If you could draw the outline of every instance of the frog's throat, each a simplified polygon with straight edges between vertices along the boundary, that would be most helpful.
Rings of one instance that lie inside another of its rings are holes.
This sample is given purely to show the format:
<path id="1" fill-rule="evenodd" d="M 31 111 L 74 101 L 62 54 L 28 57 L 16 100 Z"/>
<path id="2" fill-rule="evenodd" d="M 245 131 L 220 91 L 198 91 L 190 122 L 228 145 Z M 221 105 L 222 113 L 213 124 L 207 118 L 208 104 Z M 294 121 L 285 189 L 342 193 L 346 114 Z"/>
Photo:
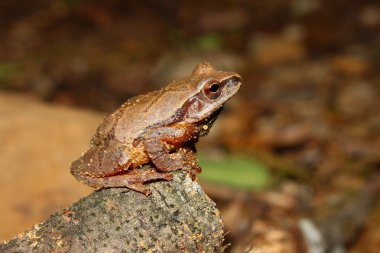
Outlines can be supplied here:
<path id="1" fill-rule="evenodd" d="M 223 107 L 220 107 L 220 108 L 213 112 L 210 116 L 205 119 L 201 120 L 203 121 L 198 122 L 198 125 L 200 128 L 201 129 L 199 134 L 200 136 L 204 136 L 208 134 L 211 128 L 216 120 L 223 109 Z"/>

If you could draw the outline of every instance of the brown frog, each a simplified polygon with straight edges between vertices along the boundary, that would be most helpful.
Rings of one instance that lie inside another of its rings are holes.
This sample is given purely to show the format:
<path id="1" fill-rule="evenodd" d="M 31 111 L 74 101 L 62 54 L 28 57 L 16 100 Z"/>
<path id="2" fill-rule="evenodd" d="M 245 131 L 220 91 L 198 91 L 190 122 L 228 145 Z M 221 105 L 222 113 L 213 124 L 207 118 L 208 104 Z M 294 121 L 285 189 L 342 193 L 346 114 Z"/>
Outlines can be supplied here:
<path id="1" fill-rule="evenodd" d="M 162 89 L 143 95 L 137 96 L 130 99 L 114 112 L 106 117 L 99 126 L 95 135 L 91 141 L 89 150 L 72 163 L 70 170 L 77 179 L 94 188 L 125 187 L 150 195 L 150 190 L 144 187 L 144 183 L 156 180 L 172 180 L 171 171 L 182 169 L 188 171 L 194 178 L 196 174 L 201 172 L 195 154 L 195 144 L 200 136 L 206 135 L 222 109 L 223 104 L 237 92 L 241 84 L 241 78 L 237 73 L 219 71 L 215 70 L 209 63 L 205 62 L 196 66 L 194 70 L 190 76 L 174 81 Z"/>

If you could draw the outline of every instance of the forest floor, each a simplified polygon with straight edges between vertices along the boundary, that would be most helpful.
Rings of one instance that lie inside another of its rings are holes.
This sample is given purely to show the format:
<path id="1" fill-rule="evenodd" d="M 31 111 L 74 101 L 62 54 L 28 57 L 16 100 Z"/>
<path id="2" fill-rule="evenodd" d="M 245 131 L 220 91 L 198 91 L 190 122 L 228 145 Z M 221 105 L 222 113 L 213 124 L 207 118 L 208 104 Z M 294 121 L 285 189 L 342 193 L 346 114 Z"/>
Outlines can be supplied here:
<path id="1" fill-rule="evenodd" d="M 225 222 L 230 252 L 263 250 L 267 252 L 304 252 L 307 242 L 298 239 L 305 236 L 305 224 L 314 224 L 326 238 L 324 247 L 331 249 L 345 249 L 349 252 L 377 252 L 380 247 L 380 201 L 379 197 L 380 141 L 380 5 L 374 1 L 290 0 L 250 1 L 246 0 L 163 3 L 113 0 L 105 2 L 36 0 L 32 2 L 4 1 L 0 4 L 0 88 L 5 92 L 1 94 L 0 110 L 6 119 L 1 121 L 0 139 L 9 136 L 7 145 L 17 150 L 5 150 L 0 159 L 2 173 L 9 174 L 4 180 L 34 172 L 22 165 L 22 156 L 16 152 L 21 143 L 24 149 L 40 144 L 48 166 L 59 167 L 66 171 L 68 164 L 56 165 L 63 161 L 68 162 L 84 151 L 101 115 L 114 109 L 129 97 L 161 87 L 174 79 L 188 74 L 197 63 L 207 60 L 220 69 L 231 70 L 241 73 L 244 82 L 240 92 L 228 105 L 209 136 L 199 146 L 210 156 L 223 157 L 227 154 L 241 154 L 253 158 L 265 167 L 270 179 L 258 188 L 250 189 L 205 182 L 205 188 L 221 210 Z M 8 205 L 2 197 L 2 205 L 15 213 L 26 214 L 24 218 L 12 218 L 12 224 L 29 224 L 32 216 L 42 218 L 60 206 L 88 193 L 88 188 L 78 189 L 73 194 L 62 191 L 59 199 L 47 199 L 48 193 L 37 193 Z M 45 212 L 39 217 L 28 202 L 30 198 L 42 200 Z M 32 139 L 61 129 L 57 141 Z M 63 147 L 60 151 L 67 154 L 65 159 L 45 154 L 48 149 L 55 154 L 59 145 Z M 61 186 L 75 185 L 62 175 Z M 35 106 L 31 100 L 40 100 L 49 104 Z M 15 96 L 8 92 L 20 93 L 29 98 Z M 21 134 L 34 128 L 29 137 Z M 48 179 L 44 179 L 38 184 L 44 187 Z M 61 106 L 78 107 L 82 109 L 66 109 Z M 4 239 L 9 239 L 10 233 L 3 232 Z M 12 156 L 18 161 L 10 167 Z M 9 189 L 13 183 L 5 184 L 3 189 Z M 95 110 L 99 113 L 82 110 L 85 108 Z M 31 193 L 35 187 L 25 186 Z M 13 197 L 16 192 L 5 190 Z"/>

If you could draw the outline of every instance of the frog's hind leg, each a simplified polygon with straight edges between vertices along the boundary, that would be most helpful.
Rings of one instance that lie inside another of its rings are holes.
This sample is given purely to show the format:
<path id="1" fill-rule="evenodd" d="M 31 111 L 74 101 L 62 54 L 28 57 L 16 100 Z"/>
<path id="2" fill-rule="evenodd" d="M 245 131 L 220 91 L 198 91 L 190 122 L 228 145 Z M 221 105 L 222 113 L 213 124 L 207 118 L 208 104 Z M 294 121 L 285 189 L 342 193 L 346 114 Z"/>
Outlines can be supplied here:
<path id="1" fill-rule="evenodd" d="M 164 180 L 168 181 L 172 180 L 172 173 L 162 173 L 158 172 L 153 168 L 149 168 L 147 169 L 138 169 L 132 170 L 127 173 L 123 174 L 118 174 L 110 176 L 104 177 L 94 177 L 83 175 L 75 175 L 78 180 L 83 182 L 92 187 L 97 188 L 116 188 L 125 187 L 144 194 L 149 196 L 152 192 L 144 186 L 144 183 L 157 180 Z"/>

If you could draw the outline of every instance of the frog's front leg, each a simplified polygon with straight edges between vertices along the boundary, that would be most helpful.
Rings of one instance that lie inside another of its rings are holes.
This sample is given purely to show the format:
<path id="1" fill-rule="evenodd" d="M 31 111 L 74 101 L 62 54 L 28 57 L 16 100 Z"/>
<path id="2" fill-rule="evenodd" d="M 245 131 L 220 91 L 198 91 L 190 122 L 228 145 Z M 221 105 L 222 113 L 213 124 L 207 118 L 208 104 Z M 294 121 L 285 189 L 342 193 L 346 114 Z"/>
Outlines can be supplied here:
<path id="1" fill-rule="evenodd" d="M 178 153 L 181 155 L 183 160 L 185 164 L 190 164 L 191 166 L 191 168 L 184 168 L 184 170 L 188 171 L 190 175 L 193 180 L 196 179 L 196 175 L 202 172 L 202 170 L 198 163 L 198 159 L 196 158 L 196 154 L 194 144 L 189 145 L 191 146 L 185 146 L 180 148 L 177 152 Z"/>
<path id="2" fill-rule="evenodd" d="M 146 152 L 153 163 L 160 171 L 167 172 L 181 169 L 189 171 L 190 173 L 195 174 L 200 172 L 200 168 L 194 152 L 191 148 L 187 148 L 185 144 L 187 142 L 191 143 L 191 139 L 195 139 L 198 137 L 194 134 L 197 132 L 195 127 L 188 123 L 179 123 L 168 126 L 150 129 L 144 136 L 143 142 Z"/>

